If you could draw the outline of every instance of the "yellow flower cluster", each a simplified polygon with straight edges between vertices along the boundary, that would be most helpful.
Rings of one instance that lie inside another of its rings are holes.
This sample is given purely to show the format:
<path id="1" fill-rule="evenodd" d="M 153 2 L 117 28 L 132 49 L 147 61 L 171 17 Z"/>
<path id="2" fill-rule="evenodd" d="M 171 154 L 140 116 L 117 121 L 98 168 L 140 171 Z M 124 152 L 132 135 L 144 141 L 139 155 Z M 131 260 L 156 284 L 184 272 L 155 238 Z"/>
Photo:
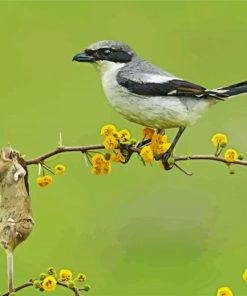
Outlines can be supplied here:
<path id="1" fill-rule="evenodd" d="M 59 176 L 63 174 L 64 173 L 66 169 L 64 165 L 60 164 L 59 164 L 54 167 L 55 175 Z"/>
<path id="2" fill-rule="evenodd" d="M 245 282 L 247 282 L 247 268 L 246 268 L 243 273 L 242 277 Z"/>
<path id="3" fill-rule="evenodd" d="M 117 148 L 118 148 L 120 143 L 128 142 L 130 140 L 131 136 L 128 130 L 127 129 L 123 129 L 119 131 L 117 131 L 116 127 L 113 125 L 109 124 L 104 126 L 101 128 L 101 134 L 104 138 L 104 145 L 107 150 L 113 150 Z"/>
<path id="4" fill-rule="evenodd" d="M 145 140 L 151 140 L 153 135 L 154 135 L 155 131 L 154 129 L 146 127 L 146 129 L 145 127 L 142 131 L 142 139 Z"/>
<path id="5" fill-rule="evenodd" d="M 125 159 L 124 155 L 123 155 L 119 149 L 117 150 L 112 152 L 111 156 L 111 160 L 114 162 L 123 162 Z"/>
<path id="6" fill-rule="evenodd" d="M 55 290 L 57 283 L 57 281 L 54 276 L 49 276 L 45 277 L 44 281 L 43 279 L 42 285 L 41 287 L 46 291 L 51 291 Z"/>
<path id="7" fill-rule="evenodd" d="M 80 282 L 82 282 L 86 281 L 86 275 L 82 273 L 79 273 L 77 276 L 77 280 Z"/>
<path id="8" fill-rule="evenodd" d="M 104 155 L 99 153 L 95 154 L 92 158 L 92 173 L 96 175 L 105 174 L 107 174 L 111 172 L 111 161 L 114 162 L 122 162 L 126 159 L 119 148 L 121 143 L 126 143 L 130 140 L 131 136 L 128 130 L 127 129 L 123 129 L 119 131 L 118 131 L 114 125 L 110 124 L 107 125 L 104 125 L 101 129 L 101 134 L 104 138 L 104 146 L 107 150 L 111 150 L 112 152 Z"/>
<path id="9" fill-rule="evenodd" d="M 223 287 L 219 288 L 217 292 L 217 296 L 233 296 L 233 294 L 232 290 L 228 287 Z M 243 273 L 242 276 L 243 281 L 247 282 L 247 268 L 246 268 Z"/>
<path id="10" fill-rule="evenodd" d="M 142 148 L 140 152 L 140 155 L 145 163 L 147 163 L 151 162 L 154 158 L 154 156 L 152 148 L 150 146 L 146 146 Z"/>
<path id="11" fill-rule="evenodd" d="M 44 169 L 44 168 L 48 170 L 54 174 L 58 176 L 62 175 L 65 171 L 66 169 L 64 165 L 60 164 L 59 164 L 54 167 L 54 170 L 46 165 L 43 165 L 43 171 Z M 40 187 L 45 187 L 50 184 L 51 184 L 53 180 L 51 176 L 49 175 L 45 175 L 42 177 L 37 177 L 36 181 L 37 183 Z"/>
<path id="12" fill-rule="evenodd" d="M 223 287 L 219 288 L 217 292 L 217 296 L 233 296 L 233 294 L 232 290 L 228 287 Z"/>
<path id="13" fill-rule="evenodd" d="M 72 289 L 77 288 L 76 284 L 76 280 L 78 282 L 84 282 L 86 279 L 86 275 L 82 273 L 77 274 L 77 275 L 73 280 L 72 277 L 73 275 L 70 269 L 64 269 L 60 270 L 58 277 L 56 271 L 53 267 L 49 267 L 47 273 L 41 273 L 39 277 L 40 278 L 33 281 L 33 286 L 41 291 L 53 291 L 55 290 L 57 285 L 62 283 L 64 285 L 65 283 L 65 286 Z M 81 288 L 85 291 L 89 291 L 90 287 L 89 285 L 83 285 L 85 286 Z"/>
<path id="14" fill-rule="evenodd" d="M 48 175 L 46 175 L 42 177 L 38 177 L 36 180 L 39 186 L 41 187 L 45 187 L 50 184 L 52 183 L 52 177 Z"/>
<path id="15" fill-rule="evenodd" d="M 59 279 L 62 281 L 70 281 L 72 278 L 72 272 L 70 270 L 66 269 L 62 269 L 59 273 Z"/>
<path id="16" fill-rule="evenodd" d="M 213 136 L 211 139 L 212 144 L 216 147 L 220 147 L 224 148 L 227 144 L 228 143 L 228 139 L 227 139 L 226 135 L 225 135 L 221 133 L 218 133 L 214 135 Z"/>
<path id="17" fill-rule="evenodd" d="M 111 165 L 110 161 L 106 159 L 104 155 L 102 154 L 96 153 L 92 158 L 92 165 L 93 163 L 92 172 L 93 174 L 98 175 L 102 174 L 104 175 L 110 173 L 111 169 Z"/>
<path id="18" fill-rule="evenodd" d="M 221 133 L 218 133 L 214 135 L 213 136 L 211 139 L 212 144 L 216 147 L 216 154 L 214 155 L 218 156 L 220 155 L 223 149 L 221 148 L 225 148 L 228 142 L 227 136 Z M 243 159 L 243 155 L 238 153 L 235 149 L 227 149 L 224 154 L 224 156 L 225 160 L 229 163 L 235 162 L 238 159 Z"/>
<path id="19" fill-rule="evenodd" d="M 148 128 L 144 128 L 142 132 L 142 136 L 144 140 L 151 140 L 150 144 L 142 148 L 140 152 L 140 156 L 142 157 L 143 161 L 147 163 L 153 161 L 154 157 L 162 154 L 166 152 L 169 148 L 171 144 L 169 143 L 166 135 L 163 135 L 156 133 L 154 129 Z"/>
<path id="20" fill-rule="evenodd" d="M 236 150 L 232 149 L 227 149 L 224 155 L 224 157 L 227 161 L 228 162 L 235 162 L 238 158 L 238 154 Z"/>

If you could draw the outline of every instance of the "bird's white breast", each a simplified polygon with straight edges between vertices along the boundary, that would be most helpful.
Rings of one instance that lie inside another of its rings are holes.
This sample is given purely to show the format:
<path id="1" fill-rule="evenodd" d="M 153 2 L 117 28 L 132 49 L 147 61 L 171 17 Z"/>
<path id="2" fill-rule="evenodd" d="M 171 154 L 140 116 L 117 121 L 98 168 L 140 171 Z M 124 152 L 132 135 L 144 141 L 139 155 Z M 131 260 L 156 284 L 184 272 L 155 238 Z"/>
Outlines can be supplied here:
<path id="1" fill-rule="evenodd" d="M 119 85 L 116 80 L 116 76 L 120 68 L 124 66 L 124 64 L 118 63 L 107 62 L 103 65 L 100 65 L 101 69 L 102 84 L 106 95 L 109 101 L 116 111 L 123 115 L 127 119 L 131 121 L 142 125 L 160 129 L 164 129 L 185 126 L 192 124 L 201 116 L 213 102 L 213 101 L 206 99 L 199 99 L 190 97 L 182 98 L 174 96 L 167 96 L 163 97 L 161 96 L 147 97 L 131 93 L 125 88 Z"/>

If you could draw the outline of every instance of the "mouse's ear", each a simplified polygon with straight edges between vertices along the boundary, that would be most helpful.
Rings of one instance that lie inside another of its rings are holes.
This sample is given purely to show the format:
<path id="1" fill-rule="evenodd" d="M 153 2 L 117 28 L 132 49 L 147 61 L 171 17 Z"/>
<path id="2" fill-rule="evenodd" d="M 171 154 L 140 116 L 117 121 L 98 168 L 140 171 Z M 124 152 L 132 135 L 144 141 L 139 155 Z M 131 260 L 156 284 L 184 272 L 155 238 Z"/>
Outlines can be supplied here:
<path id="1" fill-rule="evenodd" d="M 11 155 L 11 149 L 9 148 L 4 148 L 1 150 L 0 159 L 0 179 L 1 179 L 3 175 L 10 167 L 12 163 L 12 161 L 10 157 Z"/>

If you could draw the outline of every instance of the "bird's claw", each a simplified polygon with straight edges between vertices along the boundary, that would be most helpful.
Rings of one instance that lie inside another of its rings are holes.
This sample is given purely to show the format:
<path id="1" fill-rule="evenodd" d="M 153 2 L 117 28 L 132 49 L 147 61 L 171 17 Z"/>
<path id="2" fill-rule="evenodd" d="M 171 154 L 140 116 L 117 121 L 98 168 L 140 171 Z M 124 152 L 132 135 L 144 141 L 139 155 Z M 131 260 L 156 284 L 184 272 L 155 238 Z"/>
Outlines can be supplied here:
<path id="1" fill-rule="evenodd" d="M 121 153 L 122 153 L 125 158 L 124 161 L 121 161 L 122 164 L 127 164 L 129 161 L 133 153 L 134 152 L 129 150 L 129 148 L 133 145 L 125 143 L 121 143 L 120 148 Z"/>
<path id="2" fill-rule="evenodd" d="M 174 164 L 174 159 L 172 157 L 172 152 L 167 152 L 169 151 L 165 152 L 161 157 L 161 160 L 165 170 L 171 170 L 173 168 Z"/>

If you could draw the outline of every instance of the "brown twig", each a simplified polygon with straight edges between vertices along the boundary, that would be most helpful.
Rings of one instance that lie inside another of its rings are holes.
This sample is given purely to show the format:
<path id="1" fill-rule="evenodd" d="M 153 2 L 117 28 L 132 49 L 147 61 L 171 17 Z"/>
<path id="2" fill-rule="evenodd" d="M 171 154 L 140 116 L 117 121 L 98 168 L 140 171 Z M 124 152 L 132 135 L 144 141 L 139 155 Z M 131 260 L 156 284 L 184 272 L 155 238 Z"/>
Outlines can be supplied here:
<path id="1" fill-rule="evenodd" d="M 75 287 L 71 287 L 71 288 L 67 286 L 67 284 L 61 282 L 57 282 L 57 285 L 64 286 L 62 287 L 68 288 L 74 292 L 75 296 L 81 296 L 80 290 L 79 289 Z"/>
<path id="2" fill-rule="evenodd" d="M 81 296 L 80 290 L 84 290 L 83 289 L 79 289 L 74 287 L 70 288 L 67 284 L 61 282 L 57 282 L 57 285 L 61 286 L 65 288 L 67 288 L 72 291 L 74 292 L 75 296 Z M 13 289 L 14 292 L 16 292 L 23 289 L 28 287 L 33 286 L 33 280 L 30 280 L 30 281 L 23 284 Z M 9 296 L 11 292 L 8 291 L 1 295 L 4 296 Z"/>
<path id="3" fill-rule="evenodd" d="M 36 158 L 28 160 L 24 160 L 26 165 L 37 164 L 41 163 L 45 160 L 51 157 L 61 153 L 70 152 L 80 152 L 84 153 L 88 151 L 96 150 L 100 150 L 105 149 L 104 145 L 90 145 L 88 146 L 66 146 L 59 147 L 53 150 L 43 154 L 44 155 L 39 156 Z M 131 151 L 138 153 L 140 152 L 140 149 L 132 146 L 128 148 L 130 152 Z"/>
<path id="4" fill-rule="evenodd" d="M 174 158 L 176 162 L 178 161 L 195 160 L 209 160 L 216 161 L 224 163 L 229 166 L 231 164 L 235 164 L 240 165 L 247 166 L 247 161 L 245 160 L 237 160 L 233 162 L 226 162 L 228 161 L 224 158 L 219 156 L 211 155 L 189 155 L 185 156 L 180 156 L 174 157 Z"/>
<path id="5" fill-rule="evenodd" d="M 62 146 L 41 155 L 35 158 L 27 160 L 25 160 L 25 164 L 27 165 L 38 164 L 51 157 L 61 153 L 70 152 L 79 152 L 86 153 L 87 151 L 98 150 L 104 150 L 105 148 L 104 146 L 99 144 L 99 145 L 77 146 Z M 179 161 L 194 160 L 208 160 L 220 162 L 227 164 L 225 165 L 235 164 L 240 165 L 247 166 L 247 161 L 245 160 L 237 160 L 233 162 L 229 163 L 225 158 L 219 156 L 211 155 L 186 155 L 184 156 L 175 156 L 174 158 L 175 162 Z M 140 153 L 140 148 L 133 146 L 129 146 L 129 147 L 125 149 L 131 152 Z"/>
<path id="6" fill-rule="evenodd" d="M 16 287 L 15 289 L 14 287 L 14 292 L 16 292 L 30 286 L 33 286 L 33 282 L 32 281 L 28 281 L 30 282 L 27 282 L 21 285 Z M 3 296 L 7 296 L 12 292 L 7 292 L 2 295 Z"/>

